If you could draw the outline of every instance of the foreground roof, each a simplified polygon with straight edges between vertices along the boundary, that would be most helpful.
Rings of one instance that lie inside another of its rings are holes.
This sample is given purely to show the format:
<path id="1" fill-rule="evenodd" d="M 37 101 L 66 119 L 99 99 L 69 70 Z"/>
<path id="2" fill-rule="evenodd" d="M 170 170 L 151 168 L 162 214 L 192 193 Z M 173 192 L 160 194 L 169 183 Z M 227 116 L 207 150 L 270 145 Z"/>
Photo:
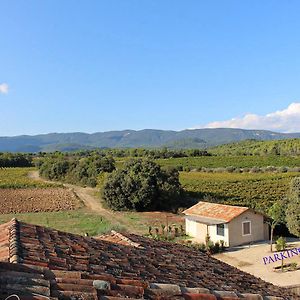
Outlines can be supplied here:
<path id="1" fill-rule="evenodd" d="M 189 215 L 200 217 L 207 219 L 207 218 L 212 219 L 215 221 L 218 221 L 229 222 L 249 209 L 248 207 L 234 206 L 208 202 L 206 202 L 201 201 L 196 204 L 183 212 L 184 214 Z"/>
<path id="2" fill-rule="evenodd" d="M 110 235 L 101 236 L 97 238 L 84 237 L 47 228 L 24 223 L 14 220 L 1 226 L 0 233 L 0 299 L 5 299 L 7 295 L 15 293 L 21 296 L 21 300 L 30 299 L 45 299 L 45 297 L 56 299 L 112 299 L 212 299 L 264 299 L 273 299 L 266 296 L 277 296 L 286 299 L 295 299 L 287 289 L 277 287 L 194 249 L 178 244 L 157 241 L 132 234 L 122 234 L 114 232 Z"/>

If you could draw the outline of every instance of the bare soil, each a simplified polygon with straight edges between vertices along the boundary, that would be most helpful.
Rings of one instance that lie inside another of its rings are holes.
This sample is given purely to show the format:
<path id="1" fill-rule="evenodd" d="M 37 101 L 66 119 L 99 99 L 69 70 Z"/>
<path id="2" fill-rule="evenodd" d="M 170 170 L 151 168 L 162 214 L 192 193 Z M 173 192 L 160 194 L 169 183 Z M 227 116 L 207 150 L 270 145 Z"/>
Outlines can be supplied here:
<path id="1" fill-rule="evenodd" d="M 45 189 L 37 188 L 31 189 L 27 188 L 25 189 L 0 189 L 0 213 L 3 214 L 17 213 L 40 212 L 46 212 L 66 210 L 73 210 L 78 208 L 81 206 L 80 201 L 76 196 L 70 189 L 60 188 L 49 188 Z"/>

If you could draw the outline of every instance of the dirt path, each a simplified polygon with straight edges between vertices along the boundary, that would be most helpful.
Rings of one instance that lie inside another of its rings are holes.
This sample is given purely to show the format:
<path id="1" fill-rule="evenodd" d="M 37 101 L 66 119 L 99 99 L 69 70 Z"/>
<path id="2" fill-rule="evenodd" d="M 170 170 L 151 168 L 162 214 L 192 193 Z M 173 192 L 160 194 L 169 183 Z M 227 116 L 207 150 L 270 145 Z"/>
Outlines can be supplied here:
<path id="1" fill-rule="evenodd" d="M 129 223 L 126 219 L 122 217 L 122 214 L 118 212 L 114 212 L 104 208 L 101 203 L 100 199 L 96 195 L 97 189 L 89 187 L 82 187 L 70 184 L 62 183 L 63 186 L 73 191 L 84 204 L 88 209 L 102 216 L 108 220 L 114 225 L 120 226 L 125 228 L 129 231 L 135 233 L 139 233 L 133 225 Z M 38 180 L 49 183 L 58 183 L 56 182 L 49 181 L 40 177 L 38 171 L 32 171 L 28 173 L 28 177 L 35 180 Z"/>
<path id="2" fill-rule="evenodd" d="M 75 185 L 62 183 L 63 186 L 73 191 L 82 201 L 86 207 L 95 212 L 97 212 L 103 214 L 107 214 L 111 217 L 113 213 L 103 208 L 100 201 L 93 195 L 98 191 L 94 188 L 77 186 Z M 28 174 L 29 178 L 36 180 L 38 180 L 49 183 L 54 183 L 56 182 L 49 181 L 44 179 L 40 177 L 38 171 L 33 171 Z"/>

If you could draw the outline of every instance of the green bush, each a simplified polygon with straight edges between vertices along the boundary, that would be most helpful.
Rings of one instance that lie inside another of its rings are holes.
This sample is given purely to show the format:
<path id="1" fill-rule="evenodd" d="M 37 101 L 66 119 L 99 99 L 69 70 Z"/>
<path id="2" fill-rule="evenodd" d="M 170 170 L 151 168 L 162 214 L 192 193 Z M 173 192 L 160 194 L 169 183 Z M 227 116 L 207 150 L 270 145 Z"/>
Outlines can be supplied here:
<path id="1" fill-rule="evenodd" d="M 281 237 L 280 237 L 276 240 L 276 244 L 275 247 L 277 251 L 283 251 L 286 247 L 286 242 L 285 238 Z"/>
<path id="2" fill-rule="evenodd" d="M 157 210 L 175 210 L 180 206 L 181 202 L 182 190 L 179 181 L 179 175 L 177 170 L 173 169 L 163 169 L 151 160 L 145 160 L 140 159 L 136 160 L 131 160 L 126 163 L 123 169 L 115 170 L 108 178 L 102 189 L 102 196 L 107 205 L 114 210 L 134 210 L 138 211 Z"/>

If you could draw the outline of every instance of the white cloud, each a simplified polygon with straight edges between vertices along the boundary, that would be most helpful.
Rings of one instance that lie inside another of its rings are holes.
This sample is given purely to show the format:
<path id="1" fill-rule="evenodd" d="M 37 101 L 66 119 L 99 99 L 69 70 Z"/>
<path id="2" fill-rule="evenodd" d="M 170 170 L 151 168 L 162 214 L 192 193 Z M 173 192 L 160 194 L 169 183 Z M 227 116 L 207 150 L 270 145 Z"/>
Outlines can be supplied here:
<path id="1" fill-rule="evenodd" d="M 9 88 L 8 84 L 4 83 L 0 84 L 0 95 L 2 93 L 3 94 L 7 94 L 9 90 Z"/>
<path id="2" fill-rule="evenodd" d="M 274 112 L 264 115 L 251 114 L 247 114 L 242 117 L 233 118 L 229 120 L 212 122 L 204 126 L 196 127 L 199 128 L 232 128 L 255 129 L 260 129 L 271 130 L 281 132 L 300 132 L 300 102 L 296 103 L 292 103 L 285 109 Z"/>

